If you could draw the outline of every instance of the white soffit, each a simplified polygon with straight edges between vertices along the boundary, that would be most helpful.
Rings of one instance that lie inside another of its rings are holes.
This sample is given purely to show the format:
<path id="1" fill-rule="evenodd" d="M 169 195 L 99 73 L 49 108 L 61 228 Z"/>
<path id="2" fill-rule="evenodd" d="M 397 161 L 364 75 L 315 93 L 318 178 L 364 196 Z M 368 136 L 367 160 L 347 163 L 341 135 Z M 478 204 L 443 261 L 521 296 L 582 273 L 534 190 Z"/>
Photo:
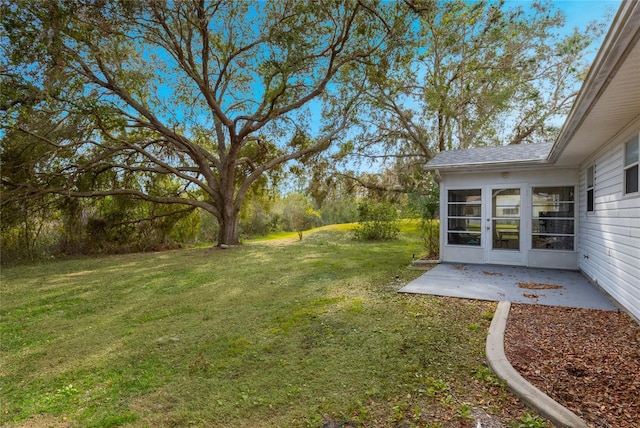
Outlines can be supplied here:
<path id="1" fill-rule="evenodd" d="M 640 44 L 636 44 L 630 56 L 594 107 L 587 115 L 582 123 L 557 161 L 557 165 L 579 165 L 592 153 L 611 139 L 640 115 Z"/>

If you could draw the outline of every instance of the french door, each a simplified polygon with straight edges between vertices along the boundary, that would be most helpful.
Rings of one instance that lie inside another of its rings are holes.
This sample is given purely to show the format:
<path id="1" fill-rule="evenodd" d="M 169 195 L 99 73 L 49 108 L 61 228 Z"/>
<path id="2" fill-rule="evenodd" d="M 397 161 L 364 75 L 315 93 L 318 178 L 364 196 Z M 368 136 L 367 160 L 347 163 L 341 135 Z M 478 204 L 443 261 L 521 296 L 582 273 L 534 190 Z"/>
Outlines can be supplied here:
<path id="1" fill-rule="evenodd" d="M 486 194 L 484 215 L 485 233 L 485 262 L 495 264 L 508 264 L 519 265 L 523 264 L 522 233 L 523 196 L 521 187 L 491 187 Z"/>

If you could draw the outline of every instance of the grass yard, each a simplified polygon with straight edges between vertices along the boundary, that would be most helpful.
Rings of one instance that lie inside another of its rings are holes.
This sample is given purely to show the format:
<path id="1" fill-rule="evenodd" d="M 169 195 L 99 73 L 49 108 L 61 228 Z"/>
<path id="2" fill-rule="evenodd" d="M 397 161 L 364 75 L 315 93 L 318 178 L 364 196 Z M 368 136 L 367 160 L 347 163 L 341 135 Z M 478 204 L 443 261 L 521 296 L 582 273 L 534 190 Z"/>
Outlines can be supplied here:
<path id="1" fill-rule="evenodd" d="M 513 423 L 527 412 L 491 376 L 484 362 L 484 343 L 495 304 L 397 294 L 396 290 L 422 272 L 407 269 L 413 253 L 420 255 L 420 240 L 412 223 L 397 242 L 354 242 L 344 230 L 325 229 L 286 239 L 255 242 L 227 250 L 199 249 L 55 261 L 2 269 L 0 303 L 0 426 L 162 427 L 205 426 L 246 427 L 398 426 L 471 427 L 475 411 L 485 411 Z"/>

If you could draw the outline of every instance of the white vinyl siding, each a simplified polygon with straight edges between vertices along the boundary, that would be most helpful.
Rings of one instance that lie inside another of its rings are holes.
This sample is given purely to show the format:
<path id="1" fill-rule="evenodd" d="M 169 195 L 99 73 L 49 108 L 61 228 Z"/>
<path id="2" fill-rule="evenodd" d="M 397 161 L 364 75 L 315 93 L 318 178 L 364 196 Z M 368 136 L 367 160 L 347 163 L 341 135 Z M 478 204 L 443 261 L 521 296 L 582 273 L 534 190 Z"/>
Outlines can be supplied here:
<path id="1" fill-rule="evenodd" d="M 640 194 L 625 194 L 624 179 L 625 143 L 619 142 L 600 152 L 595 159 L 591 159 L 588 165 L 597 164 L 595 172 L 594 210 L 587 215 L 587 200 L 581 200 L 579 210 L 580 214 L 578 246 L 578 263 L 581 270 L 637 318 L 640 319 Z M 581 195 L 587 194 L 587 167 L 580 170 Z"/>

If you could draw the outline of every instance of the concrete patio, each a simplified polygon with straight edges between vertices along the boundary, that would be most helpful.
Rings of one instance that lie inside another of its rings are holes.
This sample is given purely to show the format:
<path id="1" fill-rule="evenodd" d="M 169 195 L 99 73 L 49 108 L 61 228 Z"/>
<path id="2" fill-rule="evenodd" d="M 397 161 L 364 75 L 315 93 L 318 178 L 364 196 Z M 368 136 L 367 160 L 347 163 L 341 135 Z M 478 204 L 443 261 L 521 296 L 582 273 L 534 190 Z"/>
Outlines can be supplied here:
<path id="1" fill-rule="evenodd" d="M 607 310 L 618 310 L 606 295 L 579 272 L 562 270 L 531 268 L 515 266 L 459 264 L 443 263 L 438 265 L 404 287 L 399 292 L 495 301 L 508 301 L 514 303 L 534 304 Z"/>

